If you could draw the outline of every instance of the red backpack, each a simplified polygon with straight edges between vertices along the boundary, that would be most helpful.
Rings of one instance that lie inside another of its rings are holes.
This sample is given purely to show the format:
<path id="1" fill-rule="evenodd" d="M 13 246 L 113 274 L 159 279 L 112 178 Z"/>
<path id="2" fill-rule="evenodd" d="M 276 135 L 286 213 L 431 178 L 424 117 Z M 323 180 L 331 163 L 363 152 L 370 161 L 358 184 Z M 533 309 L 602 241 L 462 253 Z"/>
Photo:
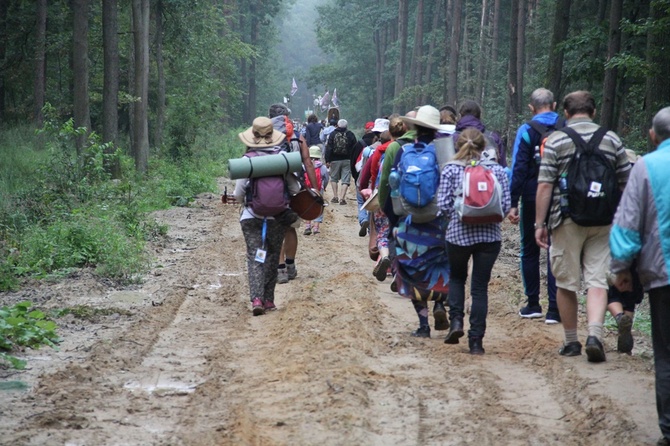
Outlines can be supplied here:
<path id="1" fill-rule="evenodd" d="M 499 223 L 503 221 L 504 215 L 502 204 L 502 188 L 494 172 L 484 163 L 472 161 L 469 166 L 462 161 L 452 161 L 448 164 L 465 165 L 462 187 L 455 192 L 456 196 L 454 204 L 459 219 L 465 224 L 482 224 Z"/>

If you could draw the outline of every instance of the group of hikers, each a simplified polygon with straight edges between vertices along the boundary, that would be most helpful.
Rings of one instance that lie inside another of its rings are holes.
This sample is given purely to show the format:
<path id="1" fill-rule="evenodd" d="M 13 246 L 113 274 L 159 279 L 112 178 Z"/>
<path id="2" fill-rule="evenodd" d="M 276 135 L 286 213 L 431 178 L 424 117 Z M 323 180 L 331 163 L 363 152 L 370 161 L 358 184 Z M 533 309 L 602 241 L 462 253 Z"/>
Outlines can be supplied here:
<path id="1" fill-rule="evenodd" d="M 625 148 L 618 135 L 595 124 L 596 103 L 588 91 L 575 91 L 565 96 L 559 115 L 552 92 L 540 87 L 531 94 L 529 106 L 533 118 L 518 128 L 508 167 L 506 149 L 499 135 L 486 129 L 479 104 L 465 100 L 458 108 L 421 105 L 402 116 L 395 114 L 366 122 L 363 137 L 357 138 L 344 119 L 332 119 L 325 128 L 313 114 L 302 132 L 291 129 L 288 109 L 280 104 L 271 105 L 268 117 L 257 117 L 250 128 L 238 136 L 250 152 L 299 151 L 303 166 L 298 175 L 282 174 L 285 200 L 274 216 L 255 211 L 254 179 L 237 179 L 235 197 L 243 206 L 240 222 L 247 246 L 247 262 L 252 313 L 257 316 L 274 309 L 274 286 L 296 278 L 297 232 L 302 223 L 289 204 L 289 196 L 307 187 L 313 190 L 319 205 L 348 205 L 347 192 L 353 178 L 358 211 L 359 237 L 369 236 L 368 254 L 375 263 L 372 273 L 380 282 L 391 278 L 391 289 L 410 299 L 420 323 L 411 336 L 430 338 L 429 308 L 432 300 L 433 330 L 447 331 L 444 343 L 456 345 L 465 334 L 466 281 L 470 273 L 469 353 L 483 355 L 491 271 L 501 249 L 501 225 L 505 218 L 519 227 L 521 243 L 520 264 L 526 301 L 518 316 L 530 319 L 544 317 L 546 323 L 563 325 L 564 339 L 558 353 L 563 356 L 580 356 L 583 348 L 590 363 L 606 361 L 602 332 L 608 309 L 618 324 L 617 351 L 630 354 L 634 346 L 631 330 L 635 311 L 645 291 L 649 293 L 659 421 L 663 437 L 658 444 L 670 444 L 670 324 L 664 323 L 670 315 L 670 178 L 663 171 L 670 161 L 670 106 L 657 112 L 649 135 L 657 149 L 641 158 Z M 587 338 L 584 345 L 579 341 L 577 292 L 586 287 Z M 547 312 L 540 305 L 541 276 L 540 249 L 547 249 Z M 304 235 L 319 234 L 322 216 L 306 223 Z M 333 194 L 328 204 L 323 198 L 328 181 Z"/>

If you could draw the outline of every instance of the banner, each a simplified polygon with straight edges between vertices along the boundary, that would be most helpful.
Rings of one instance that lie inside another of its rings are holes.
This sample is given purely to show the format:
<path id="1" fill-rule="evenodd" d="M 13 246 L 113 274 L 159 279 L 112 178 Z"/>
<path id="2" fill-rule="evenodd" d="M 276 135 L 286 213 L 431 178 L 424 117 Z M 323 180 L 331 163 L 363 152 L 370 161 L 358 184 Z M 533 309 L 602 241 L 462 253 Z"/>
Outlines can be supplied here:
<path id="1" fill-rule="evenodd" d="M 292 86 L 290 94 L 291 94 L 292 97 L 298 90 L 298 87 L 296 83 L 295 78 L 293 78 L 292 82 Z"/>
<path id="2" fill-rule="evenodd" d="M 335 107 L 339 107 L 339 102 L 337 96 L 336 89 L 335 87 L 332 97 L 332 103 Z"/>

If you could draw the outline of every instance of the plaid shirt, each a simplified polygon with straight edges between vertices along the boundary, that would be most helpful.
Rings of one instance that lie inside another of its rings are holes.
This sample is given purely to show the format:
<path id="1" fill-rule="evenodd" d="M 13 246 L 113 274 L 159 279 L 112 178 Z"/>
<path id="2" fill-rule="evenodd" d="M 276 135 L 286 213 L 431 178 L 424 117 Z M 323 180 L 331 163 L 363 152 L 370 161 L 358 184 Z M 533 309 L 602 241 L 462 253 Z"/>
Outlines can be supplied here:
<path id="1" fill-rule="evenodd" d="M 465 166 L 453 164 L 447 164 L 442 170 L 438 193 L 438 206 L 450 221 L 446 234 L 446 240 L 450 243 L 461 246 L 469 246 L 479 243 L 501 241 L 501 223 L 496 223 L 475 225 L 471 224 L 462 224 L 454 208 L 455 194 L 462 188 Z M 504 214 L 508 212 L 510 208 L 511 198 L 508 177 L 502 166 L 496 164 L 491 167 L 503 190 L 502 202 Z"/>

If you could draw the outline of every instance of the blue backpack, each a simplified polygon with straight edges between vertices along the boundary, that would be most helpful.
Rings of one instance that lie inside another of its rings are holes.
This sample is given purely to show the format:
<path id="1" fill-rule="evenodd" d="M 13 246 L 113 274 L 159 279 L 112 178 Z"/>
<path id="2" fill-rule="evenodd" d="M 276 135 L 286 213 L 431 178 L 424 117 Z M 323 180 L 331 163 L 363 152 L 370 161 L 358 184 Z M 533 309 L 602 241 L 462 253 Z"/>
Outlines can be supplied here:
<path id="1" fill-rule="evenodd" d="M 426 145 L 422 143 L 418 142 L 414 144 L 408 144 L 403 147 L 403 153 L 398 166 L 398 170 L 400 174 L 399 192 L 403 199 L 411 206 L 421 208 L 431 203 L 437 194 L 440 176 L 434 144 Z"/>

